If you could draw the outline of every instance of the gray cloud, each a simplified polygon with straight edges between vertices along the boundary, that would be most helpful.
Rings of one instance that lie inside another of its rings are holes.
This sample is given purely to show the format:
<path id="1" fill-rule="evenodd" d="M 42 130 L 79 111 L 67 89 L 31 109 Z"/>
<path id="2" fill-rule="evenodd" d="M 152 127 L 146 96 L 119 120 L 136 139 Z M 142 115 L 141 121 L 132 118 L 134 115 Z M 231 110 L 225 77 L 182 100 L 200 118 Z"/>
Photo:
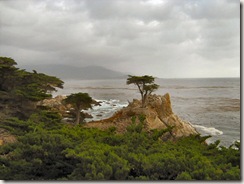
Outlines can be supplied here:
<path id="1" fill-rule="evenodd" d="M 164 77 L 238 77 L 240 68 L 240 20 L 239 16 L 240 2 L 232 0 L 133 0 L 64 0 L 9 0 L 0 2 L 0 55 L 13 57 L 20 65 L 43 64 L 67 64 L 77 66 L 98 65 L 113 69 L 140 75 L 147 74 Z"/>

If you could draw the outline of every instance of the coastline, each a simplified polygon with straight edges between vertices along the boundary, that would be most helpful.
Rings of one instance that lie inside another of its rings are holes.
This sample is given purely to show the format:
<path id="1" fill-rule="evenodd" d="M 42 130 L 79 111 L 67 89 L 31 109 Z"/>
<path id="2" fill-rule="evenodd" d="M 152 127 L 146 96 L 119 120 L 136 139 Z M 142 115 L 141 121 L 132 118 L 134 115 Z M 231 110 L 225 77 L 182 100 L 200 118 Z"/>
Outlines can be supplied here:
<path id="1" fill-rule="evenodd" d="M 171 94 L 172 105 L 175 113 L 183 119 L 190 122 L 194 125 L 210 128 L 209 132 L 211 133 L 211 128 L 215 128 L 216 130 L 210 139 L 212 143 L 220 138 L 222 145 L 227 146 L 231 144 L 236 140 L 240 140 L 240 78 L 205 78 L 203 79 L 155 79 L 161 85 L 156 94 L 164 94 L 168 92 Z M 94 98 L 105 102 L 113 100 L 117 100 L 122 104 L 128 104 L 128 101 L 140 98 L 140 96 L 135 87 L 126 85 L 124 80 L 119 80 L 81 80 L 65 81 L 65 90 L 60 90 L 53 95 L 67 95 L 71 93 L 75 93 L 80 91 L 89 93 Z M 219 131 L 223 132 L 222 135 L 215 133 Z M 111 111 L 115 112 L 111 106 Z"/>

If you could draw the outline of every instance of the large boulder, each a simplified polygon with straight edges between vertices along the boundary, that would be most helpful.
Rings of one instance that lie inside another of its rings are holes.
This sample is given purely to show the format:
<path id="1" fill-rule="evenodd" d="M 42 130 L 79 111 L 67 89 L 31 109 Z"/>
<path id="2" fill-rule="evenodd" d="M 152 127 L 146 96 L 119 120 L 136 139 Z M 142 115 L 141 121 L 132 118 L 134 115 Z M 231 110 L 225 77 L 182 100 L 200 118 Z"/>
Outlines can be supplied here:
<path id="1" fill-rule="evenodd" d="M 172 130 L 164 135 L 166 139 L 173 139 L 185 136 L 199 134 L 192 125 L 188 122 L 181 119 L 175 114 L 173 112 L 171 104 L 170 96 L 168 93 L 163 96 L 157 95 L 152 95 L 148 96 L 147 104 L 143 109 L 141 106 L 141 101 L 134 99 L 132 103 L 131 101 L 128 106 L 115 113 L 111 118 L 106 119 L 98 121 L 90 122 L 85 125 L 87 127 L 96 127 L 102 129 L 106 129 L 113 126 L 116 127 L 117 133 L 122 133 L 126 131 L 126 127 L 132 123 L 132 117 L 137 117 L 144 116 L 145 118 L 144 122 L 146 131 L 149 131 L 155 129 L 163 130 L 168 128 L 173 127 Z"/>
<path id="2" fill-rule="evenodd" d="M 72 107 L 69 105 L 65 105 L 63 102 L 63 100 L 67 97 L 65 96 L 59 95 L 54 98 L 49 99 L 45 99 L 42 101 L 38 102 L 37 106 L 45 106 L 49 107 L 53 110 L 59 111 L 62 115 L 66 113 L 66 111 L 67 111 Z"/>

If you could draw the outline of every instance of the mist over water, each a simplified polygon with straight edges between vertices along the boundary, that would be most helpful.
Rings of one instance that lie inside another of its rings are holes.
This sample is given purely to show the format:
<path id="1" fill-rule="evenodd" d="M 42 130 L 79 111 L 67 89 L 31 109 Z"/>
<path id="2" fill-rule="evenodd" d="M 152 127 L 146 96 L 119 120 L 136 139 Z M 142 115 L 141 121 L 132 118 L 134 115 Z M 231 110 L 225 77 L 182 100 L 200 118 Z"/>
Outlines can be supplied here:
<path id="1" fill-rule="evenodd" d="M 223 146 L 228 146 L 237 140 L 240 140 L 240 78 L 207 78 L 205 79 L 156 79 L 155 83 L 159 84 L 160 88 L 154 93 L 161 95 L 168 93 L 171 95 L 171 102 L 174 113 L 184 120 L 190 122 L 203 135 L 212 135 L 212 138 L 208 139 L 209 142 L 213 142 L 216 140 L 220 139 Z M 89 111 L 94 117 L 93 121 L 111 116 L 116 111 L 126 105 L 135 98 L 141 98 L 136 86 L 130 85 L 126 85 L 126 79 L 123 80 L 75 80 L 65 81 L 64 89 L 57 92 L 53 95 L 67 95 L 78 92 L 87 92 L 94 98 L 102 102 L 102 106 L 98 107 L 94 107 L 94 109 Z"/>

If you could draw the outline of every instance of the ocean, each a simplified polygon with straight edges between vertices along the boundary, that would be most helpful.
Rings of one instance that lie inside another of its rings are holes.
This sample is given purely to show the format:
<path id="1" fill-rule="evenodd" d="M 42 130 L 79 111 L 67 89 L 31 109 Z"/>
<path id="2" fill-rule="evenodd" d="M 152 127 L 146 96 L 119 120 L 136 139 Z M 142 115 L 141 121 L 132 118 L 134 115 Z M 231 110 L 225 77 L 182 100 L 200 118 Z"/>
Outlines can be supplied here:
<path id="1" fill-rule="evenodd" d="M 155 83 L 161 86 L 159 88 L 154 94 L 164 95 L 166 93 L 170 93 L 173 112 L 179 116 L 182 119 L 191 123 L 202 136 L 211 135 L 212 137 L 207 140 L 208 144 L 217 140 L 221 140 L 221 145 L 228 146 L 240 139 L 240 78 L 202 78 L 200 79 L 156 79 Z M 83 92 L 89 93 L 90 96 L 101 102 L 101 106 L 96 106 L 91 110 L 86 111 L 92 114 L 93 118 L 91 119 L 86 119 L 87 123 L 92 120 L 98 120 L 112 116 L 114 112 L 128 105 L 128 101 L 131 101 L 135 98 L 140 99 L 140 95 L 135 85 L 126 85 L 126 79 L 121 79 L 117 80 L 66 80 L 64 85 L 64 89 L 58 91 L 53 95 L 68 95 L 72 93 Z"/>

